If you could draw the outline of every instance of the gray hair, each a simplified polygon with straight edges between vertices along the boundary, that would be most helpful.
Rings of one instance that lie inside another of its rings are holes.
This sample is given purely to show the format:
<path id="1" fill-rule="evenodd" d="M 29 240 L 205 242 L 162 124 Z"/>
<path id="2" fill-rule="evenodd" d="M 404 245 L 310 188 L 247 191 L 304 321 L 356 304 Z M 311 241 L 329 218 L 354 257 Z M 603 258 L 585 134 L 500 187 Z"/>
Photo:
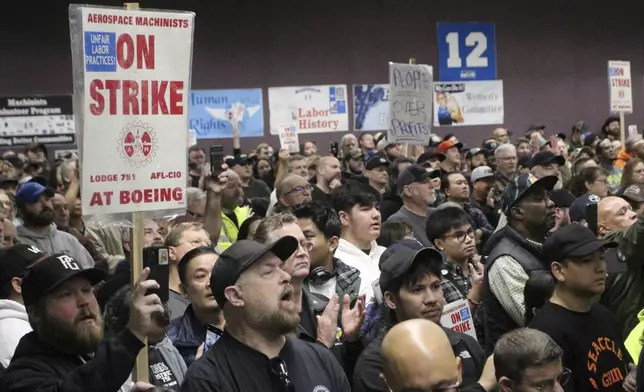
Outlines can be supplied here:
<path id="1" fill-rule="evenodd" d="M 189 187 L 187 188 L 186 189 L 186 195 L 187 205 L 190 205 L 194 203 L 200 202 L 205 199 L 206 199 L 206 193 L 202 190 L 199 188 L 193 187 Z"/>
<path id="2" fill-rule="evenodd" d="M 518 328 L 502 336 L 496 344 L 494 351 L 494 356 L 495 374 L 498 381 L 502 377 L 506 377 L 518 383 L 521 382 L 525 372 L 529 367 L 546 365 L 562 359 L 563 351 L 552 338 L 543 332 L 534 329 L 524 328 Z"/>
<path id="3" fill-rule="evenodd" d="M 505 143 L 507 144 L 502 144 L 495 149 L 494 154 L 495 158 L 499 158 L 500 155 L 505 152 L 511 152 L 509 151 L 516 153 L 516 148 L 513 144 L 509 143 Z"/>
<path id="4" fill-rule="evenodd" d="M 271 237 L 272 232 L 281 228 L 286 225 L 296 223 L 298 222 L 297 218 L 292 213 L 279 213 L 277 214 L 271 215 L 261 220 L 260 224 L 257 227 L 252 239 L 255 241 L 265 245 L 273 241 Z"/>

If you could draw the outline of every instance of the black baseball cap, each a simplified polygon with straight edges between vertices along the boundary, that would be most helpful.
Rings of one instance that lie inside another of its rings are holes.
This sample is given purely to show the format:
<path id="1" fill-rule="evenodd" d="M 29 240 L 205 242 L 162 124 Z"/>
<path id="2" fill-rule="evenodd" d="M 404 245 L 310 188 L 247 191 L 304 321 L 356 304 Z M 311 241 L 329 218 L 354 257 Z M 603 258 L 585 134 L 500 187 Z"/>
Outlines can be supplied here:
<path id="1" fill-rule="evenodd" d="M 225 162 L 226 165 L 230 168 L 231 168 L 236 165 L 250 165 L 252 162 L 252 158 L 244 154 L 245 155 L 234 156 L 230 156 L 226 157 Z"/>
<path id="2" fill-rule="evenodd" d="M 550 151 L 541 151 L 534 155 L 527 166 L 531 169 L 536 166 L 540 166 L 552 164 L 556 164 L 562 167 L 565 163 L 565 158 L 561 156 L 555 154 Z"/>
<path id="3" fill-rule="evenodd" d="M 286 261 L 296 251 L 299 246 L 299 242 L 295 237 L 289 236 L 284 236 L 268 246 L 249 240 L 239 240 L 222 252 L 214 266 L 212 271 L 210 280 L 211 290 L 218 305 L 223 308 L 223 306 L 227 301 L 224 293 L 226 288 L 235 285 L 240 275 L 254 263 L 270 252 L 271 252 L 281 260 Z"/>
<path id="4" fill-rule="evenodd" d="M 587 205 L 592 204 L 596 204 L 600 202 L 600 197 L 596 195 L 592 194 L 585 194 L 575 200 L 572 204 L 569 211 L 570 217 L 572 222 L 580 222 L 583 220 L 587 220 Z"/>
<path id="5" fill-rule="evenodd" d="M 525 194 L 527 192 L 534 187 L 541 187 L 547 191 L 551 191 L 557 183 L 558 179 L 556 176 L 548 176 L 538 179 L 533 174 L 523 174 L 514 178 L 506 187 L 501 197 L 501 209 L 507 216 L 510 210 Z"/>
<path id="6" fill-rule="evenodd" d="M 417 164 L 413 164 L 404 170 L 398 175 L 397 182 L 397 190 L 399 194 L 401 194 L 405 186 L 409 185 L 415 182 L 419 182 L 429 178 L 439 178 L 441 175 L 441 169 L 436 169 L 431 171 L 427 171 L 427 169 L 422 166 Z"/>
<path id="7" fill-rule="evenodd" d="M 535 123 L 537 124 L 533 124 L 528 128 L 528 132 L 533 131 L 538 131 L 543 130 L 547 127 L 545 125 L 540 123 Z"/>
<path id="8" fill-rule="evenodd" d="M 472 149 L 467 152 L 466 157 L 467 159 L 471 159 L 474 156 L 480 154 L 484 155 L 487 158 L 489 156 L 489 152 L 485 149 L 476 147 Z"/>
<path id="9" fill-rule="evenodd" d="M 19 244 L 9 248 L 0 250 L 0 285 L 10 282 L 15 277 L 22 277 L 30 265 L 39 259 L 45 256 L 45 253 L 36 247 L 31 245 Z"/>
<path id="10" fill-rule="evenodd" d="M 365 168 L 367 170 L 372 170 L 378 167 L 385 166 L 389 167 L 389 163 L 386 158 L 385 158 L 381 155 L 375 155 L 366 161 Z"/>
<path id="11" fill-rule="evenodd" d="M 444 154 L 440 153 L 434 148 L 429 149 L 418 157 L 417 162 L 419 164 L 423 164 L 435 158 L 436 158 L 440 161 L 438 162 L 443 162 L 446 158 Z"/>
<path id="12" fill-rule="evenodd" d="M 22 281 L 22 296 L 25 307 L 35 304 L 40 299 L 48 293 L 56 289 L 65 282 L 74 277 L 86 277 L 93 286 L 104 280 L 107 275 L 103 270 L 96 268 L 83 268 L 73 257 L 59 253 L 42 258 L 28 268 Z"/>
<path id="13" fill-rule="evenodd" d="M 600 241 L 597 237 L 591 230 L 583 225 L 573 224 L 562 227 L 555 231 L 546 239 L 543 249 L 544 256 L 547 262 L 561 261 L 567 258 L 574 257 L 581 257 L 586 256 L 598 250 L 617 247 L 618 243 L 614 241 Z"/>
<path id="14" fill-rule="evenodd" d="M 559 190 L 554 190 L 550 192 L 550 198 L 554 203 L 556 207 L 561 208 L 570 208 L 572 204 L 573 204 L 575 200 L 575 196 L 567 190 L 563 189 L 557 189 Z"/>
<path id="15" fill-rule="evenodd" d="M 383 293 L 392 289 L 392 284 L 402 277 L 412 266 L 416 262 L 421 262 L 434 265 L 439 278 L 441 277 L 440 270 L 443 260 L 440 252 L 433 248 L 427 248 L 416 249 L 403 245 L 385 259 L 381 258 L 380 267 L 380 274 L 379 283 L 381 292 Z"/>
<path id="16" fill-rule="evenodd" d="M 644 203 L 644 186 L 641 184 L 632 184 L 627 187 L 621 191 L 620 191 L 618 195 L 627 201 L 631 201 L 637 203 Z"/>
<path id="17" fill-rule="evenodd" d="M 497 149 L 500 144 L 497 141 L 493 140 L 489 140 L 483 144 L 483 148 L 487 150 L 492 153 Z"/>

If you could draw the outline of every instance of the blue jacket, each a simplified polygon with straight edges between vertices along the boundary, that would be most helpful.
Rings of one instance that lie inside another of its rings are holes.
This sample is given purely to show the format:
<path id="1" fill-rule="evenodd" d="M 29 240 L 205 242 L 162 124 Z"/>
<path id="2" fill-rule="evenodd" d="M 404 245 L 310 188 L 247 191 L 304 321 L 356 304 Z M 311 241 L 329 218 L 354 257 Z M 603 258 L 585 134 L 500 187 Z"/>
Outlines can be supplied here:
<path id="1" fill-rule="evenodd" d="M 205 340 L 207 330 L 206 326 L 201 324 L 197 318 L 190 304 L 186 309 L 183 315 L 178 318 L 171 320 L 167 334 L 175 347 L 178 350 L 188 367 L 195 361 L 197 350 Z"/>

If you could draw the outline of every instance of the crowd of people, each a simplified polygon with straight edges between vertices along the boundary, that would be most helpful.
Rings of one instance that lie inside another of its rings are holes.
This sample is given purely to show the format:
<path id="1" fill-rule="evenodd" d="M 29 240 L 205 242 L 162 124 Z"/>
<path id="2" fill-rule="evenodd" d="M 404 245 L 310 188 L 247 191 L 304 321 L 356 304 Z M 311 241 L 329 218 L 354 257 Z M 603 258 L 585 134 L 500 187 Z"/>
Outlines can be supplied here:
<path id="1" fill-rule="evenodd" d="M 611 117 L 594 132 L 581 120 L 569 132 L 553 134 L 542 124 L 531 125 L 523 136 L 499 126 L 477 146 L 467 146 L 454 135 L 432 136 L 427 146 L 406 146 L 387 141 L 386 133 L 343 134 L 329 153 L 307 140 L 296 154 L 263 143 L 244 153 L 236 135 L 233 150 L 215 176 L 203 148 L 189 147 L 185 215 L 143 220 L 144 247 L 167 247 L 170 268 L 167 288 L 149 278 L 149 268 L 131 285 L 131 233 L 128 225 L 85 219 L 79 197 L 79 158 L 50 161 L 46 145 L 36 144 L 3 153 L 0 182 L 0 356 L 0 390 L 8 392 L 57 391 L 239 391 L 322 392 L 497 391 L 637 391 L 644 383 L 644 364 L 639 363 L 644 335 L 644 138 L 632 134 L 621 144 L 619 118 Z M 138 353 L 147 349 L 149 381 L 132 381 Z M 445 320 L 445 306 L 458 306 L 458 320 L 470 320 L 466 328 Z"/>

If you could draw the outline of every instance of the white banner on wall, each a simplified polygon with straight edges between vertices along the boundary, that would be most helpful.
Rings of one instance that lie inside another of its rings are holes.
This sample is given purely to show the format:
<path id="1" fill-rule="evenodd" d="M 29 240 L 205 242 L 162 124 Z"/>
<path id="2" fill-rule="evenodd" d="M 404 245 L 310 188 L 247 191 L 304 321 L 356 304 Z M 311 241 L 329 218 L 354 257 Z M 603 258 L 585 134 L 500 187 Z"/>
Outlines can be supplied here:
<path id="1" fill-rule="evenodd" d="M 610 96 L 610 111 L 613 113 L 632 113 L 633 109 L 631 74 L 630 62 L 626 61 L 608 61 L 608 77 Z"/>
<path id="2" fill-rule="evenodd" d="M 320 85 L 315 86 L 279 87 L 269 88 L 268 94 L 269 98 L 270 122 L 271 134 L 278 135 L 280 125 L 295 123 L 298 134 L 348 131 L 347 85 Z"/>
<path id="3" fill-rule="evenodd" d="M 443 82 L 434 82 L 434 126 L 457 126 L 503 124 L 504 118 L 503 81 L 498 80 L 494 81 Z"/>

